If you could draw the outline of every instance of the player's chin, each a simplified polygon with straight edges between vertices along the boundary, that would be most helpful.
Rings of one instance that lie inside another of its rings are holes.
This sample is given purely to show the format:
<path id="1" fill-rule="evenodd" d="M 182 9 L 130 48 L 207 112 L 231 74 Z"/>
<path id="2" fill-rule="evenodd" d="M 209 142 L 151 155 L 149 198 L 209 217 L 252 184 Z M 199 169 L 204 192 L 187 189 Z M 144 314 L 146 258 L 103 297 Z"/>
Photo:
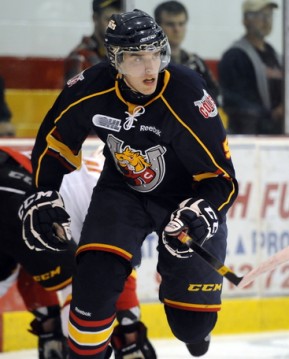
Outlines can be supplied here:
<path id="1" fill-rule="evenodd" d="M 151 78 L 143 80 L 142 93 L 146 95 L 149 95 L 154 93 L 156 89 L 157 85 L 157 79 L 155 78 Z"/>

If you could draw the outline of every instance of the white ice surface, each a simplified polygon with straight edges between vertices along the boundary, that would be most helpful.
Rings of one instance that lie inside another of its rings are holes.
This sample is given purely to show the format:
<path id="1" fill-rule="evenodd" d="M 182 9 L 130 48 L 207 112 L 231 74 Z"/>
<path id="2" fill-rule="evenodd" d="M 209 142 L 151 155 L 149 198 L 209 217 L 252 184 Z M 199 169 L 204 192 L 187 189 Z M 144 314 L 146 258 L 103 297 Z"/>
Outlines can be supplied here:
<path id="1" fill-rule="evenodd" d="M 289 332 L 272 332 L 272 333 L 244 335 L 221 336 L 213 336 L 212 339 L 209 351 L 206 355 L 200 358 L 209 359 L 289 359 Z M 151 340 L 157 352 L 158 359 L 188 359 L 192 358 L 183 344 L 176 340 L 167 339 L 169 340 Z M 37 355 L 36 350 L 26 350 L 24 351 L 0 353 L 0 359 L 37 359 Z"/>

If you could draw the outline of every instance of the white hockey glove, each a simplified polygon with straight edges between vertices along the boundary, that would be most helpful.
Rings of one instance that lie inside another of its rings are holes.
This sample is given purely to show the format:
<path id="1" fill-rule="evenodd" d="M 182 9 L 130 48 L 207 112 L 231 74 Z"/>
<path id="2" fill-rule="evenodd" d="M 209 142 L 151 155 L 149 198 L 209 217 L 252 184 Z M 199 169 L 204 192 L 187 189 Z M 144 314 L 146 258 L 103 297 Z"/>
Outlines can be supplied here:
<path id="1" fill-rule="evenodd" d="M 66 250 L 68 242 L 71 240 L 70 223 L 70 218 L 66 211 L 65 211 L 63 199 L 57 191 L 49 191 L 45 192 L 41 191 L 35 193 L 26 199 L 21 206 L 18 213 L 20 220 L 22 220 L 22 237 L 29 249 L 39 251 L 48 250 L 57 251 Z"/>
<path id="2" fill-rule="evenodd" d="M 179 208 L 172 213 L 170 222 L 166 226 L 163 232 L 162 237 L 163 242 L 167 250 L 173 255 L 179 258 L 187 258 L 192 256 L 193 250 L 183 243 L 178 238 L 182 232 L 188 233 L 188 236 L 202 245 L 217 232 L 219 224 L 219 219 L 217 213 L 208 202 L 202 199 L 196 201 L 195 199 L 188 199 L 179 204 Z"/>

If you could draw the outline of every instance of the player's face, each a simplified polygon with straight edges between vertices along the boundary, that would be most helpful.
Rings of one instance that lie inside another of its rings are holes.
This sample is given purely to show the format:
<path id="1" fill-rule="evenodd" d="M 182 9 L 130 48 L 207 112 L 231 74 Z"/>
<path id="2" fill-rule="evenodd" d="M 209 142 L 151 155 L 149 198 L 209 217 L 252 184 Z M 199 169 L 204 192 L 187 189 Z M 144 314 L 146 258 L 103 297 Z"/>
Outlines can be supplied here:
<path id="1" fill-rule="evenodd" d="M 159 49 L 154 51 L 146 51 L 124 52 L 122 61 L 119 67 L 119 72 L 123 75 L 126 82 L 129 87 L 136 91 L 146 95 L 152 94 L 156 90 L 157 82 L 161 64 L 161 57 Z"/>
<path id="2" fill-rule="evenodd" d="M 168 38 L 169 43 L 172 48 L 180 46 L 184 39 L 186 33 L 187 17 L 185 13 L 176 14 L 172 14 L 164 10 L 161 14 L 161 21 L 160 26 L 162 27 Z"/>

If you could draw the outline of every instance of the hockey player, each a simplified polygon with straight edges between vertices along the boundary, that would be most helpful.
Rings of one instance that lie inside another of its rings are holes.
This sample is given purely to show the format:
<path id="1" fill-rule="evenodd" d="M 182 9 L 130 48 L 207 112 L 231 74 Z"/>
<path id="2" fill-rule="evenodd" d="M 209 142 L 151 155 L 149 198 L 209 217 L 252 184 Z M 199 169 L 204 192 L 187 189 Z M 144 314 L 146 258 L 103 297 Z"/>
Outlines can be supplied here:
<path id="1" fill-rule="evenodd" d="M 71 296 L 71 277 L 74 264 L 74 252 L 75 246 L 71 245 L 71 250 L 63 252 L 32 252 L 24 245 L 21 239 L 21 227 L 17 219 L 17 211 L 25 193 L 31 189 L 31 164 L 29 159 L 19 152 L 7 147 L 0 147 L 0 222 L 1 234 L 0 241 L 1 245 L 0 256 L 0 297 L 5 295 L 8 289 L 17 281 L 17 286 L 27 308 L 35 317 L 31 324 L 30 332 L 39 337 L 38 347 L 39 359 L 66 359 L 67 351 L 66 341 L 67 333 L 67 320 L 66 311 L 69 307 Z M 145 359 L 156 359 L 155 351 L 147 338 L 147 330 L 145 326 L 140 320 L 140 309 L 136 291 L 136 276 L 134 272 L 127 279 L 124 290 L 117 301 L 117 317 L 119 324 L 115 329 L 113 336 L 115 343 L 115 359 L 123 359 L 123 351 L 127 352 L 128 343 L 130 355 L 143 349 Z M 97 181 L 103 165 L 103 158 L 100 145 L 97 154 L 83 162 L 81 169 L 65 177 L 60 190 L 72 219 L 71 226 L 74 241 L 78 243 L 80 233 L 93 187 Z M 64 308 L 60 308 L 60 304 L 56 293 L 56 289 L 64 301 Z M 126 334 L 133 328 L 136 335 Z M 33 275 L 33 279 L 26 271 Z M 129 343 L 124 342 L 125 337 Z M 62 316 L 62 326 L 60 316 Z"/>
<path id="2" fill-rule="evenodd" d="M 95 65 L 70 80 L 46 116 L 39 130 L 32 155 L 34 190 L 20 208 L 19 215 L 22 220 L 25 241 L 30 250 L 63 251 L 70 243 L 69 218 L 58 192 L 63 176 L 80 167 L 82 143 L 93 128 L 104 144 L 105 163 L 103 171 L 93 193 L 82 231 L 77 253 L 69 325 L 69 359 L 87 358 L 101 359 L 110 357 L 109 344 L 116 316 L 115 305 L 128 275 L 141 261 L 141 245 L 146 236 L 154 230 L 160 235 L 158 269 L 162 279 L 159 298 L 164 304 L 168 322 L 175 336 L 185 343 L 193 356 L 202 356 L 209 348 L 209 333 L 214 328 L 221 305 L 222 278 L 178 240 L 179 232 L 186 231 L 221 260 L 225 260 L 227 231 L 225 216 L 237 195 L 237 184 L 226 135 L 216 107 L 200 75 L 188 68 L 169 64 L 170 50 L 166 36 L 150 15 L 138 10 L 111 16 L 105 36 L 109 62 Z M 195 291 L 190 289 L 197 282 L 201 290 Z M 211 291 L 205 290 L 209 286 L 217 289 Z"/>
<path id="3" fill-rule="evenodd" d="M 32 181 L 30 160 L 24 155 L 9 148 L 0 148 L 0 244 L 0 296 L 4 296 L 10 286 L 18 279 L 18 289 L 28 309 L 35 317 L 31 324 L 31 332 L 39 337 L 38 343 L 39 359 L 66 359 L 67 341 L 62 332 L 59 302 L 55 290 L 66 287 L 71 281 L 71 277 L 74 266 L 74 255 L 75 249 L 71 243 L 67 251 L 55 253 L 31 252 L 23 242 L 21 235 L 21 223 L 18 219 L 18 209 L 24 198 L 26 191 L 30 190 Z M 31 283 L 31 277 L 23 269 L 24 267 L 38 282 Z"/>
<path id="4" fill-rule="evenodd" d="M 136 273 L 134 269 L 127 279 L 124 288 L 117 301 L 116 306 L 117 311 L 116 314 L 119 325 L 115 327 L 112 336 L 112 342 L 114 351 L 115 359 L 125 359 L 129 354 L 129 358 L 134 359 L 140 358 L 147 359 L 156 359 L 156 354 L 154 349 L 147 337 L 147 329 L 144 324 L 139 320 L 141 316 L 139 302 L 136 291 Z M 76 243 L 79 243 L 81 230 L 92 194 L 93 188 L 97 182 L 103 167 L 104 158 L 102 154 L 103 145 L 101 143 L 91 157 L 85 158 L 80 169 L 64 176 L 60 189 L 60 193 L 65 203 L 65 207 L 71 218 L 71 231 L 73 239 Z M 64 317 L 63 322 L 67 323 L 68 313 L 65 312 L 69 307 L 63 309 Z M 71 304 L 67 300 L 65 304 Z M 67 335 L 65 326 L 65 334 Z"/>
<path id="5" fill-rule="evenodd" d="M 17 288 L 26 306 L 27 310 L 33 314 L 34 318 L 31 322 L 28 331 L 38 337 L 38 359 L 66 359 L 68 354 L 67 339 L 62 330 L 62 321 L 61 316 L 62 308 L 56 291 L 48 291 L 45 289 L 25 271 L 23 267 L 20 267 L 19 274 L 17 280 Z"/>

